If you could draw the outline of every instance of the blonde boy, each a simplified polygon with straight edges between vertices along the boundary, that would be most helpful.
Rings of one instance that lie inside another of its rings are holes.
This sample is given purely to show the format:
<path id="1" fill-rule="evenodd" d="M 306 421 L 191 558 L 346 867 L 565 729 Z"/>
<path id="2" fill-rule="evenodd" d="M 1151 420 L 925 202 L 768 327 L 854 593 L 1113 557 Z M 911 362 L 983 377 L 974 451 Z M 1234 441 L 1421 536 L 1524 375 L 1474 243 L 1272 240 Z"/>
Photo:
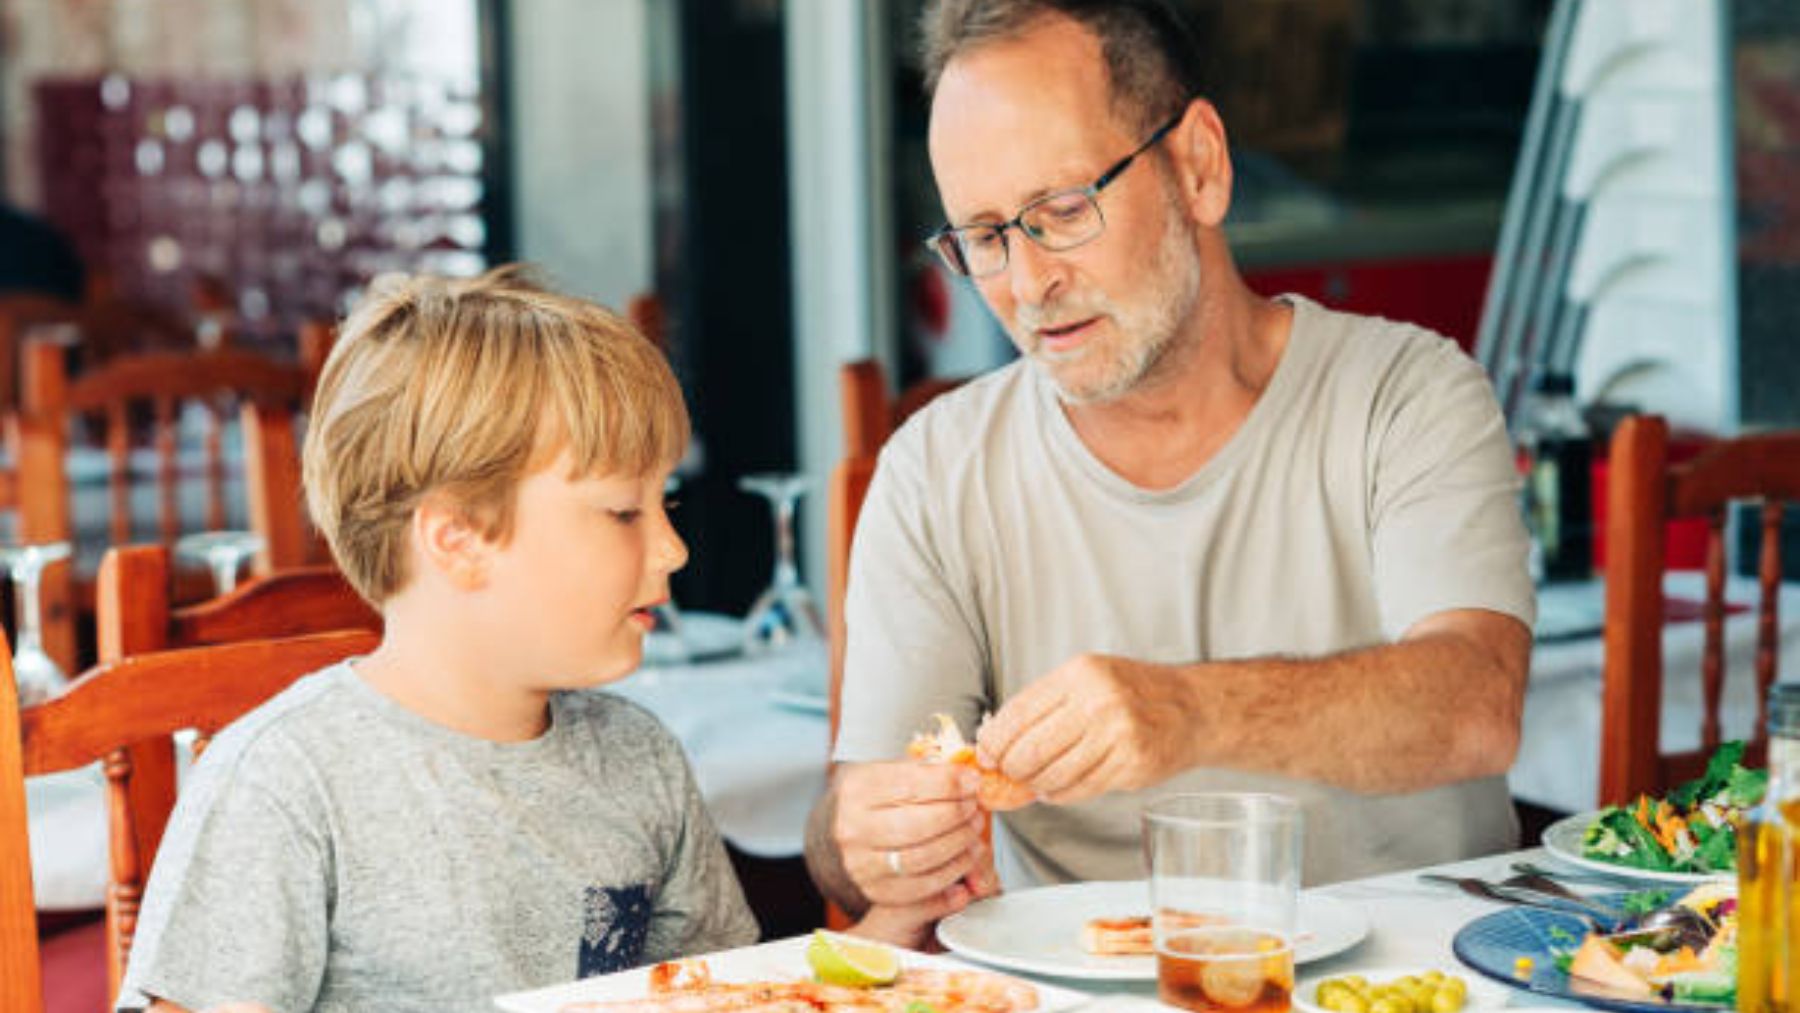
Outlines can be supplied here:
<path id="1" fill-rule="evenodd" d="M 248 1001 L 276 1010 L 489 1009 L 492 995 L 754 941 L 757 930 L 676 741 L 648 714 L 608 694 L 572 693 L 619 679 L 638 665 L 652 607 L 668 598 L 668 578 L 687 558 L 663 508 L 664 479 L 685 448 L 689 425 L 679 390 L 660 354 L 618 318 L 594 305 L 546 292 L 504 268 L 471 281 L 413 278 L 379 283 L 351 316 L 323 373 L 302 458 L 309 510 L 349 580 L 385 615 L 385 636 L 375 653 L 310 675 L 220 735 L 199 766 L 155 864 L 126 981 L 125 1002 L 177 1010 Z"/>

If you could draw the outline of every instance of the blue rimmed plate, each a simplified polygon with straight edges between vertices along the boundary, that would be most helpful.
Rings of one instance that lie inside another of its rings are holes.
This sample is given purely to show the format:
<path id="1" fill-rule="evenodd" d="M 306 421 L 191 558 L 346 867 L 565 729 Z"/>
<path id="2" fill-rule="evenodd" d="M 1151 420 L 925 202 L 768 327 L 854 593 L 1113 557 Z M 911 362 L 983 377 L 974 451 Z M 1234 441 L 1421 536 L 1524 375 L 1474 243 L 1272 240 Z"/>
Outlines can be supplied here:
<path id="1" fill-rule="evenodd" d="M 1509 908 L 1475 919 L 1463 927 L 1453 939 L 1453 953 L 1467 966 L 1488 977 L 1541 996 L 1578 1002 L 1595 1007 L 1639 1013 L 1668 1013 L 1672 1010 L 1710 1011 L 1730 1009 L 1722 1005 L 1682 1003 L 1615 993 L 1587 982 L 1574 982 L 1556 964 L 1557 953 L 1572 950 L 1589 929 L 1579 917 L 1539 909 Z M 1530 960 L 1529 976 L 1518 973 L 1521 957 Z"/>

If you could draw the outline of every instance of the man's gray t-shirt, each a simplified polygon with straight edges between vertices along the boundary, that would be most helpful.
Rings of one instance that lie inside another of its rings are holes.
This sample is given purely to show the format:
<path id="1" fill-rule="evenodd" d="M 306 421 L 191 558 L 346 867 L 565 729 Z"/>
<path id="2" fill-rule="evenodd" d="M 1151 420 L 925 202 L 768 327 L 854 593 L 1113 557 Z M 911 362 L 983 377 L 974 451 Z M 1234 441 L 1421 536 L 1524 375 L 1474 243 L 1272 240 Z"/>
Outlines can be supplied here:
<path id="1" fill-rule="evenodd" d="M 1484 372 L 1450 342 L 1416 327 L 1335 312 L 1292 296 L 1293 324 L 1283 357 L 1253 409 L 1225 447 L 1184 483 L 1168 490 L 1142 490 L 1110 470 L 1083 445 L 1062 410 L 1051 382 L 1027 362 L 1015 363 L 939 398 L 896 433 L 884 449 L 856 530 L 846 608 L 848 639 L 837 760 L 893 759 L 936 710 L 954 715 L 966 733 L 1030 681 L 1083 652 L 1165 663 L 1326 654 L 1394 641 L 1421 618 L 1449 609 L 1489 609 L 1532 622 L 1535 607 L 1510 444 Z M 1321 784 L 1228 770 L 1196 769 L 1146 792 L 1116 793 L 1073 806 L 1034 805 L 1003 815 L 1002 873 L 1009 885 L 1142 876 L 1138 813 L 1149 799 L 1184 790 L 1270 790 L 1298 797 L 1305 807 L 1307 883 L 1327 882 L 1511 847 L 1517 835 L 1505 781 L 1498 776 L 1405 795 L 1364 795 Z"/>
<path id="2" fill-rule="evenodd" d="M 310 675 L 221 733 L 204 754 L 181 798 L 155 862 L 127 971 L 123 1006 L 151 995 L 195 1010 L 229 1000 L 259 1001 L 274 1010 L 488 1010 L 494 995 L 756 941 L 757 928 L 677 742 L 639 707 L 604 693 L 555 694 L 547 732 L 528 742 L 495 744 L 432 724 L 364 684 L 346 662 Z"/>

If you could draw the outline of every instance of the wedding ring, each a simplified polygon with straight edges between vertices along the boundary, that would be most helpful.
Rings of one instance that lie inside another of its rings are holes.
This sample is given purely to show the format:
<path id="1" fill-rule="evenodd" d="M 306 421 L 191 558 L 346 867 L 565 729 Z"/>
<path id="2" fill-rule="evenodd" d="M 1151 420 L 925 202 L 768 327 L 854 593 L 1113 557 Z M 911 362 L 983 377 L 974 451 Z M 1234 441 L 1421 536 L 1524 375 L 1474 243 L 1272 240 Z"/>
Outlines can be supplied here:
<path id="1" fill-rule="evenodd" d="M 886 858 L 887 866 L 895 877 L 904 876 L 904 872 L 899 853 L 893 849 L 886 852 Z"/>

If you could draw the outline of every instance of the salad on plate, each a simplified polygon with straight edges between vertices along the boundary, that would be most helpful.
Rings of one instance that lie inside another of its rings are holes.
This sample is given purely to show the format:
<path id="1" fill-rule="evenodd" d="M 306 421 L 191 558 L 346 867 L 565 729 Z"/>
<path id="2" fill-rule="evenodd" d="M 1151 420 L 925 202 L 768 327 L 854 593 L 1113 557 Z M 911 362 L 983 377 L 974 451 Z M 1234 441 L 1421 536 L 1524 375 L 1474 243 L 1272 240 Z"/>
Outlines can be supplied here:
<path id="1" fill-rule="evenodd" d="M 1740 740 L 1721 744 L 1701 776 L 1678 787 L 1660 800 L 1644 794 L 1627 806 L 1613 806 L 1600 810 L 1582 836 L 1582 857 L 1653 872 L 1713 874 L 1736 871 L 1736 827 L 1745 811 L 1759 803 L 1767 786 L 1768 772 L 1745 768 L 1741 762 L 1746 744 Z"/>

